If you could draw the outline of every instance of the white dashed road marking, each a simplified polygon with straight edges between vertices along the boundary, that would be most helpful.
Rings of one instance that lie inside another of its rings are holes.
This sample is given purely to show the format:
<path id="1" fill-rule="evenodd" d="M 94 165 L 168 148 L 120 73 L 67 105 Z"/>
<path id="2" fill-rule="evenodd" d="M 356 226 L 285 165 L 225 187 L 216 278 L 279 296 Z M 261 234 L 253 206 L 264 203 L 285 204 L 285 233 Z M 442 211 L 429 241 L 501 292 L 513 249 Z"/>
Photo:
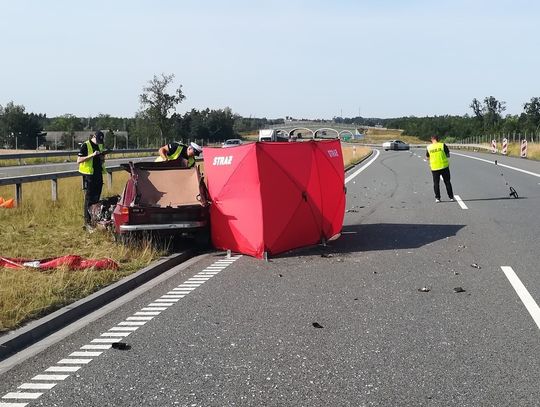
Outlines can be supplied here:
<path id="1" fill-rule="evenodd" d="M 468 209 L 468 208 L 463 201 L 459 195 L 454 195 L 454 197 L 462 209 Z"/>
<path id="2" fill-rule="evenodd" d="M 81 346 L 79 351 L 73 352 L 68 357 L 57 362 L 58 366 L 51 366 L 44 371 L 51 374 L 41 374 L 34 376 L 31 380 L 35 382 L 21 384 L 17 389 L 30 390 L 50 390 L 60 382 L 68 378 L 70 374 L 53 374 L 57 373 L 74 373 L 91 362 L 93 358 L 98 357 L 105 351 L 111 348 L 113 343 L 121 341 L 153 319 L 168 308 L 174 305 L 184 297 L 203 284 L 212 277 L 240 258 L 240 255 L 226 260 L 219 260 L 202 271 L 138 311 L 107 331 L 100 334 L 99 338 L 93 339 L 89 344 Z M 27 407 L 28 402 L 4 402 L 1 400 L 25 400 L 29 401 L 37 399 L 44 393 L 40 392 L 24 392 L 19 391 L 6 393 L 0 400 L 0 407 Z"/>
<path id="3" fill-rule="evenodd" d="M 511 266 L 501 266 L 501 268 L 504 273 L 528 311 L 540 330 L 540 308 L 528 291 L 514 271 Z"/>

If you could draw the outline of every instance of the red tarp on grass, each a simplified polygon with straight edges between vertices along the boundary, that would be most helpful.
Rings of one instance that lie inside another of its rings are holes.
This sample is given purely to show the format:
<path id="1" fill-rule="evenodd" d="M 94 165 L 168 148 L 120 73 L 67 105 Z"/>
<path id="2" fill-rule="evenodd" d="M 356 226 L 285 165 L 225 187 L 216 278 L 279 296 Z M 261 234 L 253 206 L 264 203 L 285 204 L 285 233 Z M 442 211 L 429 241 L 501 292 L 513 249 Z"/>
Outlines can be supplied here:
<path id="1" fill-rule="evenodd" d="M 231 148 L 204 148 L 205 169 L 211 200 L 211 231 L 213 244 L 217 247 L 262 258 L 265 251 L 269 254 L 277 254 L 291 249 L 315 244 L 324 239 L 328 240 L 340 232 L 343 224 L 345 204 L 344 169 L 340 140 L 323 141 L 262 143 L 253 143 Z"/>
<path id="2" fill-rule="evenodd" d="M 0 257 L 0 267 L 18 269 L 27 268 L 25 267 L 36 268 L 42 270 L 46 270 L 63 267 L 66 267 L 71 270 L 80 270 L 92 268 L 98 270 L 109 269 L 114 270 L 118 270 L 118 265 L 114 260 L 106 258 L 98 259 L 85 259 L 80 256 L 74 255 L 67 255 L 60 257 L 37 260 L 33 259 L 15 258 L 10 258 Z"/>

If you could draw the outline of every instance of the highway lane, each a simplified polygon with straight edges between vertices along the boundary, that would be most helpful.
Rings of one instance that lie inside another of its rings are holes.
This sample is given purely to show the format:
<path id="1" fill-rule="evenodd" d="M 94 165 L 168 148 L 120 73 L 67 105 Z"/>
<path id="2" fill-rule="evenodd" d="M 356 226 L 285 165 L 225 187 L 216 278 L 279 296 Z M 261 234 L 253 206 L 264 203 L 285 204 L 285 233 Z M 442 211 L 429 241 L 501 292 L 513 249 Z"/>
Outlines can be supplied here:
<path id="1" fill-rule="evenodd" d="M 348 203 L 343 236 L 328 246 L 297 250 L 264 262 L 243 255 L 223 268 L 223 255 L 218 253 L 204 257 L 91 323 L 0 376 L 0 394 L 37 391 L 16 388 L 24 384 L 54 382 L 33 379 L 51 367 L 80 366 L 35 400 L 8 398 L 1 402 L 64 406 L 139 405 L 157 406 L 272 405 L 311 406 L 386 406 L 390 405 L 449 406 L 505 405 L 536 406 L 540 395 L 540 331 L 500 267 L 511 266 L 538 304 L 540 297 L 537 262 L 538 221 L 531 211 L 539 206 L 540 190 L 536 177 L 517 172 L 504 174 L 524 199 L 506 198 L 506 187 L 490 164 L 453 154 L 451 163 L 454 188 L 469 208 L 463 210 L 456 202 L 435 204 L 428 165 L 419 150 L 410 152 L 384 152 L 368 167 L 348 182 Z M 98 344 L 113 332 L 122 332 L 130 350 L 108 349 L 85 364 L 68 355 L 90 344 Z M 165 295 L 175 297 L 174 291 L 188 294 L 164 307 L 148 321 L 127 319 L 150 316 L 135 316 Z M 454 293 L 455 287 L 462 287 L 466 292 Z M 184 283 L 194 275 L 196 283 Z"/>
<path id="2" fill-rule="evenodd" d="M 69 163 L 52 163 L 46 164 L 26 165 L 18 166 L 0 167 L 0 178 L 5 178 L 19 176 L 34 175 L 38 174 L 59 172 L 66 171 L 73 171 L 78 169 L 78 165 L 74 161 Z M 151 161 L 155 159 L 155 157 L 131 157 L 133 158 L 111 159 L 106 160 L 106 166 L 116 166 L 122 163 L 126 163 L 130 161 L 136 162 L 141 161 Z"/>

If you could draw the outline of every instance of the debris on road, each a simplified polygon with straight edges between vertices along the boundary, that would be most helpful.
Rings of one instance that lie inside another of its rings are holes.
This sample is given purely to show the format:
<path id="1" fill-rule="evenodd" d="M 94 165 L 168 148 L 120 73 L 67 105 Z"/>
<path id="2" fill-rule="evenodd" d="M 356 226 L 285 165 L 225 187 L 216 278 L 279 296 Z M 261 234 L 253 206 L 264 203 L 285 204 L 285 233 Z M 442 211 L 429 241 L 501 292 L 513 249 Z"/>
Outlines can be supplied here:
<path id="1" fill-rule="evenodd" d="M 325 258 L 329 258 L 333 257 L 333 254 L 329 253 L 325 253 L 321 254 L 321 257 Z"/>
<path id="2" fill-rule="evenodd" d="M 455 287 L 454 290 L 455 293 L 459 293 L 467 291 L 461 287 Z"/>
<path id="3" fill-rule="evenodd" d="M 481 269 L 481 266 L 477 265 L 479 264 L 474 263 L 470 265 L 472 266 L 471 267 L 479 269 Z"/>
<path id="4" fill-rule="evenodd" d="M 421 292 L 429 292 L 430 290 L 430 288 L 426 287 L 421 287 L 423 288 L 419 288 L 418 291 Z"/>
<path id="5" fill-rule="evenodd" d="M 111 344 L 113 349 L 123 350 L 127 350 L 131 349 L 131 346 L 126 343 L 122 342 L 115 342 Z"/>
<path id="6" fill-rule="evenodd" d="M 314 328 L 323 328 L 323 326 L 316 322 L 313 322 L 312 324 Z"/>

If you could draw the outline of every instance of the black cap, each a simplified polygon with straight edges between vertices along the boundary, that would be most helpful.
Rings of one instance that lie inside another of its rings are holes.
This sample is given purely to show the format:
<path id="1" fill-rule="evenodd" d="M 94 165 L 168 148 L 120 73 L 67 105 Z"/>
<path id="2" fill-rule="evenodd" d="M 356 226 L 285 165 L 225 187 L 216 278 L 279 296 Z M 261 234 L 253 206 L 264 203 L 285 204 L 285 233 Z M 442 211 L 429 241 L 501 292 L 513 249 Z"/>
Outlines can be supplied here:
<path id="1" fill-rule="evenodd" d="M 94 134 L 99 144 L 103 143 L 104 139 L 104 133 L 101 131 L 96 131 Z"/>

